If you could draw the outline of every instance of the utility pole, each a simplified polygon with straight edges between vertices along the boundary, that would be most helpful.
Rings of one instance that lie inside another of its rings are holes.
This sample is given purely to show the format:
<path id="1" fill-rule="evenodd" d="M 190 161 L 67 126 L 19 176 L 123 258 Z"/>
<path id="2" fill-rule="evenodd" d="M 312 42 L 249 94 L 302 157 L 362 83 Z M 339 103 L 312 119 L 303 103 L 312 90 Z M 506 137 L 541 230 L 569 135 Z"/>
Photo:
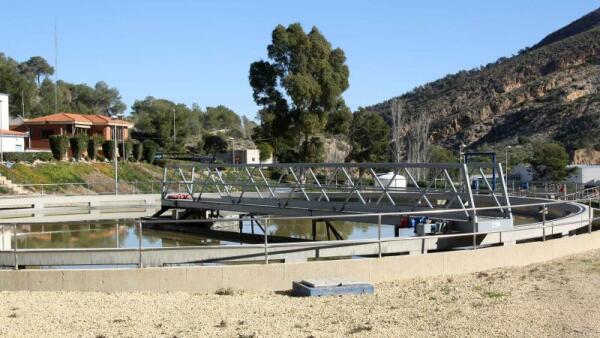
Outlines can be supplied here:
<path id="1" fill-rule="evenodd" d="M 506 174 L 508 178 L 509 170 L 509 153 L 512 147 L 509 145 L 508 145 L 505 150 L 506 152 Z"/>
<path id="2" fill-rule="evenodd" d="M 54 29 L 54 37 L 55 59 L 55 69 L 54 76 L 55 74 L 54 95 L 54 106 L 55 113 L 58 113 L 58 65 L 57 46 L 58 42 L 57 33 L 57 24 L 55 20 Z"/>
<path id="3" fill-rule="evenodd" d="M 22 111 L 22 117 L 24 120 L 25 116 L 25 112 L 24 97 L 24 92 L 22 89 L 21 93 L 21 97 Z"/>
<path id="4" fill-rule="evenodd" d="M 176 124 L 175 109 L 173 109 L 173 139 L 173 143 L 175 147 L 176 141 Z"/>
<path id="5" fill-rule="evenodd" d="M 117 145 L 118 142 L 117 137 L 117 127 L 116 122 L 113 126 L 113 136 L 114 152 L 113 157 L 114 155 L 113 161 L 114 159 L 114 170 L 115 174 L 114 178 L 115 184 L 115 195 L 118 195 L 118 161 L 117 156 L 118 152 Z M 116 116 L 115 115 L 111 115 L 111 120 L 116 120 Z"/>

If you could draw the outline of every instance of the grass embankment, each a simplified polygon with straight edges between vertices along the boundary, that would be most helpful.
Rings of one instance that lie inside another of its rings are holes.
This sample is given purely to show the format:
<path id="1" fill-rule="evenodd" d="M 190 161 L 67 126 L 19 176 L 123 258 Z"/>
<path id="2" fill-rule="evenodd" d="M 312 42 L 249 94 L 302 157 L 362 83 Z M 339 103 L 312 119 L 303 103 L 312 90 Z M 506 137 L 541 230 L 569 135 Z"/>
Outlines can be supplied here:
<path id="1" fill-rule="evenodd" d="M 58 191 L 63 192 L 76 192 L 84 190 L 91 190 L 97 192 L 109 192 L 114 191 L 114 164 L 98 162 L 87 163 L 83 162 L 51 162 L 33 164 L 21 163 L 15 164 L 11 169 L 0 165 L 0 174 L 11 180 L 13 183 L 25 185 L 28 190 L 35 191 L 41 190 L 41 184 L 63 184 L 58 187 L 44 186 L 44 192 Z M 143 191 L 150 192 L 153 187 L 156 192 L 159 186 L 156 182 L 161 180 L 163 168 L 145 163 L 126 163 L 120 162 L 118 168 L 118 176 L 120 181 L 119 190 L 124 192 Z"/>

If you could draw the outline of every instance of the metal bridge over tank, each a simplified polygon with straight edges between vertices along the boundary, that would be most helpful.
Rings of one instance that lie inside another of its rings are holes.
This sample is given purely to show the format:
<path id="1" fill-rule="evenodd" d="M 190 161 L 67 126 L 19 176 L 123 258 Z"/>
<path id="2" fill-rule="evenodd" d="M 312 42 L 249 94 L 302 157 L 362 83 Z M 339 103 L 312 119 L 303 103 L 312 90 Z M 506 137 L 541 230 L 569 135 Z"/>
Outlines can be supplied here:
<path id="1" fill-rule="evenodd" d="M 310 216 L 348 214 L 359 214 L 435 210 L 436 217 L 453 221 L 469 230 L 475 228 L 481 230 L 512 227 L 512 214 L 501 164 L 471 163 L 467 164 L 447 163 L 305 163 L 234 165 L 191 163 L 165 166 L 161 199 L 162 208 L 158 215 L 170 209 L 184 209 L 183 217 L 200 212 L 203 218 L 210 212 L 227 211 L 255 215 Z M 492 182 L 488 174 L 493 171 L 498 172 L 496 182 Z M 488 206 L 498 207 L 493 210 L 479 211 L 475 209 Z M 447 213 L 440 213 L 440 209 L 453 209 Z"/>

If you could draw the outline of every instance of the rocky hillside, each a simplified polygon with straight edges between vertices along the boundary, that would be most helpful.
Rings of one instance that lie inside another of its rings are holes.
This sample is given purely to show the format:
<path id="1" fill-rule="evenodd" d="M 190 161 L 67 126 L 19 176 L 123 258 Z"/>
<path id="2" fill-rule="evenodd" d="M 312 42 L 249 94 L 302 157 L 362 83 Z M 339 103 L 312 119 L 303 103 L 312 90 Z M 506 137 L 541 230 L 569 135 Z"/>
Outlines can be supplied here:
<path id="1" fill-rule="evenodd" d="M 403 95 L 366 108 L 382 113 L 388 118 L 392 101 L 398 99 L 405 102 L 405 115 L 414 116 L 425 114 L 430 118 L 430 141 L 455 149 L 462 142 L 473 147 L 494 144 L 516 143 L 518 136 L 562 141 L 570 150 L 600 146 L 600 137 L 594 137 L 600 130 L 600 13 L 599 9 L 549 35 L 531 48 L 525 48 L 515 56 L 500 59 L 483 67 L 468 71 L 461 71 L 417 88 Z"/>

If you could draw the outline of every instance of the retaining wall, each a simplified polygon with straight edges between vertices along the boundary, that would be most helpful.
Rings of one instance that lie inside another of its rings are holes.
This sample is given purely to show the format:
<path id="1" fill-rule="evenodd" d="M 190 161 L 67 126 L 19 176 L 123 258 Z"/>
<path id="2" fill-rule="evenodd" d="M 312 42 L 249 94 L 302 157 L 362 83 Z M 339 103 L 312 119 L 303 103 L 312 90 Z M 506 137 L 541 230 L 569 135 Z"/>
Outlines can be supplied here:
<path id="1" fill-rule="evenodd" d="M 82 270 L 48 270 L 0 271 L 0 290 L 57 291 L 76 291 L 129 292 L 133 291 L 152 292 L 213 292 L 221 288 L 265 290 L 290 290 L 292 281 L 310 278 L 342 278 L 378 282 L 411 278 L 468 273 L 501 267 L 520 266 L 546 261 L 594 249 L 600 248 L 600 231 L 590 234 L 586 234 L 541 242 L 495 247 L 471 251 L 456 251 L 410 256 L 395 256 L 379 258 L 259 265 L 216 266 L 126 269 Z"/>

